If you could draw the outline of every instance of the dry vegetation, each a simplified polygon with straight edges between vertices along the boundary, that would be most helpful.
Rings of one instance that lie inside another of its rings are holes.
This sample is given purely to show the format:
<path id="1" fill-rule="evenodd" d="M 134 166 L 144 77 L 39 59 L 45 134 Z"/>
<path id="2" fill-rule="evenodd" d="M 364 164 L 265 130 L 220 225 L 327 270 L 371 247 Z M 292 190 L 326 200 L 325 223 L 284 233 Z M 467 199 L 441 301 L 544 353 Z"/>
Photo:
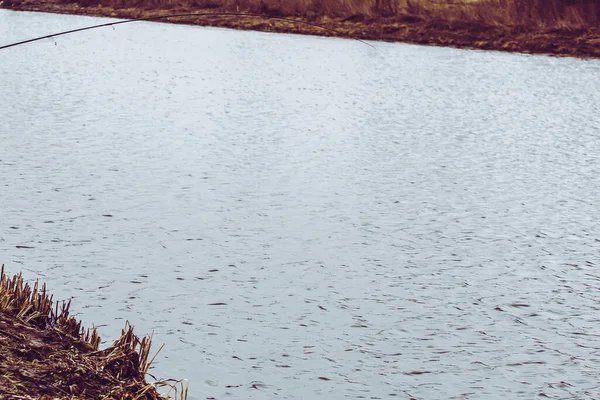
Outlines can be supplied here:
<path id="1" fill-rule="evenodd" d="M 216 9 L 243 12 L 259 13 L 269 15 L 314 18 L 322 17 L 363 19 L 400 17 L 409 15 L 425 19 L 475 23 L 493 26 L 509 26 L 555 28 L 583 28 L 598 27 L 600 14 L 600 0 L 62 0 L 66 3 L 78 3 L 83 6 L 101 5 L 116 8 L 165 9 Z"/>
<path id="2" fill-rule="evenodd" d="M 134 18 L 181 13 L 202 13 L 202 16 L 169 19 L 173 22 L 290 33 L 348 36 L 356 38 L 434 45 L 600 58 L 600 0 L 4 0 L 4 7 L 16 9 Z M 329 31 L 299 23 L 300 20 L 327 27 Z M 253 13 L 261 16 L 226 15 L 222 13 Z M 293 19 L 297 22 L 276 20 L 272 17 Z"/>
<path id="3" fill-rule="evenodd" d="M 188 393 L 182 383 L 161 382 L 150 384 L 144 380 L 152 361 L 149 357 L 151 342 L 149 337 L 140 338 L 135 335 L 131 326 L 127 323 L 121 337 L 105 350 L 99 350 L 100 339 L 95 329 L 83 329 L 79 321 L 69 315 L 69 303 L 53 303 L 52 296 L 46 292 L 45 285 L 40 288 L 37 282 L 32 287 L 23 281 L 21 274 L 8 278 L 2 265 L 0 276 L 0 399 L 46 399 L 59 400 L 74 399 L 157 400 L 162 399 L 156 388 L 162 385 L 172 387 L 177 398 L 184 399 Z"/>

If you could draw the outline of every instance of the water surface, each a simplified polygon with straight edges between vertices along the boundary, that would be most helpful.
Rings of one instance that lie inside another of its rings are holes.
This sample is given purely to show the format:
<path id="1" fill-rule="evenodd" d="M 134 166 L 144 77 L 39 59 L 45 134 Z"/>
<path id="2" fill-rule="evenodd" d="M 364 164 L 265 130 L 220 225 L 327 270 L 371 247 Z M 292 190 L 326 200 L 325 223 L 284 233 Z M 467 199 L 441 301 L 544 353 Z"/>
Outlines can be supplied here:
<path id="1" fill-rule="evenodd" d="M 600 398 L 600 295 L 598 199 L 600 168 L 600 62 L 380 43 L 375 50 L 357 41 L 138 22 L 34 43 L 0 51 L 0 258 L 10 272 L 23 271 L 28 279 L 41 278 L 58 298 L 72 298 L 79 318 L 98 325 L 105 340 L 115 338 L 127 319 L 165 345 L 153 372 L 156 376 L 189 378 L 192 399 L 495 398 Z M 0 44 L 107 21 L 96 18 L 0 11 Z"/>

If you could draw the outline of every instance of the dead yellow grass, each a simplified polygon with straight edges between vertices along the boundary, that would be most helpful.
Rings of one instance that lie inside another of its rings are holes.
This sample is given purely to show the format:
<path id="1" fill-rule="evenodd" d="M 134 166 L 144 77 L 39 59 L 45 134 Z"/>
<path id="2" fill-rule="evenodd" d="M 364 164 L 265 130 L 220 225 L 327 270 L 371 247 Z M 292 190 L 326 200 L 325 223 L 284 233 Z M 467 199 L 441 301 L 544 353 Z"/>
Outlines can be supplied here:
<path id="1" fill-rule="evenodd" d="M 600 14 L 600 0 L 486 0 L 464 1 L 447 4 L 418 2 L 409 0 L 413 13 L 444 19 L 482 24 L 493 26 L 519 27 L 531 30 L 538 29 L 566 28 L 571 29 L 598 27 Z"/>
<path id="2" fill-rule="evenodd" d="M 243 12 L 261 13 L 266 15 L 291 16 L 309 18 L 316 18 L 325 16 L 333 18 L 386 18 L 410 15 L 423 18 L 484 24 L 489 25 L 566 28 L 585 28 L 598 26 L 600 15 L 600 0 L 74 0 L 61 0 L 66 3 L 75 2 L 83 6 L 91 6 L 100 5 L 115 8 L 160 9 L 216 9 Z"/>
<path id="3" fill-rule="evenodd" d="M 152 339 L 148 337 L 141 338 L 134 334 L 133 327 L 127 323 L 120 337 L 107 349 L 99 350 L 100 339 L 95 329 L 83 329 L 79 321 L 69 315 L 70 302 L 53 303 L 52 296 L 47 293 L 45 285 L 39 286 L 38 281 L 32 286 L 25 282 L 20 274 L 9 278 L 5 273 L 3 264 L 0 273 L 0 398 L 39 399 L 50 399 L 161 400 L 167 399 L 158 393 L 157 387 L 166 386 L 174 390 L 175 398 L 182 400 L 187 397 L 187 387 L 180 381 L 163 381 L 150 384 L 145 379 L 153 359 L 149 359 Z"/>
<path id="4" fill-rule="evenodd" d="M 517 52 L 551 54 L 555 55 L 600 58 L 600 0 L 4 0 L 3 7 L 20 10 L 117 17 L 129 19 L 144 18 L 178 14 L 177 18 L 168 18 L 169 22 L 262 31 L 348 37 L 360 39 L 407 42 L 416 44 Z"/>

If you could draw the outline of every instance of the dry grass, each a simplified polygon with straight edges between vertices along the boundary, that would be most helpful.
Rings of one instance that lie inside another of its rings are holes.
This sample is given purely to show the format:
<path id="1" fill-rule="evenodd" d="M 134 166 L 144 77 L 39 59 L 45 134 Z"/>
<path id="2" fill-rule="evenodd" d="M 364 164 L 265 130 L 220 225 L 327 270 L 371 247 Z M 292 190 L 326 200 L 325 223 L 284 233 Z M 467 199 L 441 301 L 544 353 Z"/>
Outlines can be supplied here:
<path id="1" fill-rule="evenodd" d="M 453 3 L 447 2 L 424 2 L 416 0 L 409 0 L 408 13 L 446 20 L 481 24 L 491 26 L 519 27 L 531 30 L 540 29 L 566 28 L 573 29 L 598 27 L 600 23 L 600 0 L 480 0 L 470 1 L 466 0 Z"/>
<path id="2" fill-rule="evenodd" d="M 69 315 L 70 302 L 53 302 L 52 296 L 47 293 L 45 285 L 39 286 L 38 281 L 32 287 L 24 281 L 20 274 L 9 278 L 5 273 L 3 264 L 0 271 L 0 398 L 29 399 L 96 399 L 133 400 L 186 399 L 187 387 L 184 382 L 171 380 L 147 383 L 145 378 L 154 359 L 150 357 L 152 338 L 135 336 L 133 327 L 127 322 L 121 336 L 107 349 L 99 350 L 100 339 L 95 328 L 83 329 L 79 321 Z M 157 387 L 166 387 L 171 390 L 166 397 L 159 395 Z"/>
<path id="3" fill-rule="evenodd" d="M 0 272 L 0 312 L 13 315 L 23 322 L 43 329 L 51 327 L 71 336 L 79 336 L 83 342 L 89 344 L 92 348 L 97 349 L 100 343 L 100 339 L 95 328 L 85 329 L 81 327 L 81 322 L 70 316 L 69 311 L 71 302 L 59 302 L 53 303 L 53 296 L 47 293 L 45 284 L 40 288 L 37 280 L 32 288 L 29 284 L 24 282 L 21 274 L 8 278 L 2 265 Z"/>
<path id="4" fill-rule="evenodd" d="M 268 15 L 300 17 L 312 19 L 320 17 L 341 18 L 353 17 L 362 19 L 399 17 L 409 15 L 431 20 L 474 23 L 496 26 L 511 26 L 543 28 L 581 28 L 598 27 L 600 19 L 600 0 L 61 0 L 66 3 L 75 2 L 83 6 L 99 5 L 116 8 L 161 9 L 216 9 L 240 12 L 260 13 Z"/>
<path id="5" fill-rule="evenodd" d="M 18 10 L 105 16 L 131 19 L 183 14 L 167 20 L 170 22 L 250 30 L 344 37 L 365 40 L 396 41 L 426 45 L 443 46 L 590 58 L 600 58 L 600 0 L 4 0 L 2 7 Z"/>

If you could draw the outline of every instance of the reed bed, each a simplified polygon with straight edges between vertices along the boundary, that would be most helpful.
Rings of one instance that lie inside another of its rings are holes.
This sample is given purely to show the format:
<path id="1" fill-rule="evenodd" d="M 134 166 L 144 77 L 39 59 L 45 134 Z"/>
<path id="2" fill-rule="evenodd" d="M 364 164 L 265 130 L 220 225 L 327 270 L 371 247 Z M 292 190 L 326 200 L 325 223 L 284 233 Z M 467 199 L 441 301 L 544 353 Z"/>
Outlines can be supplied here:
<path id="1" fill-rule="evenodd" d="M 402 17 L 407 15 L 428 20 L 440 20 L 445 21 L 482 24 L 492 26 L 502 26 L 536 28 L 583 28 L 598 27 L 600 22 L 600 0 L 59 0 L 65 3 L 77 3 L 83 6 L 99 5 L 116 8 L 159 9 L 216 9 L 240 12 L 260 13 L 265 15 L 299 17 L 313 19 L 321 17 L 338 18 L 369 19 Z"/>
<path id="2" fill-rule="evenodd" d="M 393 41 L 427 45 L 590 58 L 600 58 L 600 0 L 4 0 L 1 7 L 27 11 L 38 11 L 116 17 L 129 19 L 165 17 L 177 13 L 177 18 L 163 19 L 169 22 L 249 30 L 343 37 L 365 40 Z"/>
<path id="3" fill-rule="evenodd" d="M 454 2 L 446 1 L 429 2 L 414 0 L 409 0 L 405 11 L 411 14 L 421 16 L 428 19 L 440 19 L 448 21 L 457 21 L 492 26 L 500 26 L 530 30 L 559 29 L 587 29 L 600 27 L 600 0 L 463 0 Z"/>
<path id="4" fill-rule="evenodd" d="M 127 322 L 120 337 L 110 346 L 103 350 L 98 349 L 101 341 L 95 328 L 84 329 L 79 321 L 69 315 L 70 302 L 54 302 L 45 285 L 40 286 L 37 280 L 32 286 L 25 282 L 21 274 L 10 277 L 6 274 L 2 265 L 0 272 L 0 398 L 15 399 L 65 399 L 145 400 L 182 399 L 187 398 L 187 386 L 183 381 L 169 380 L 148 383 L 145 379 L 155 356 L 150 358 L 152 337 L 138 337 L 134 332 L 134 328 Z M 169 388 L 167 395 L 162 396 L 156 388 Z"/>
<path id="5" fill-rule="evenodd" d="M 339 36 L 364 40 L 396 41 L 427 45 L 529 53 L 536 53 L 589 58 L 600 58 L 600 0 L 4 0 L 4 6 L 13 9 L 116 17 L 132 19 L 192 13 L 197 15 L 167 19 L 169 22 L 252 30 L 328 36 Z"/>

